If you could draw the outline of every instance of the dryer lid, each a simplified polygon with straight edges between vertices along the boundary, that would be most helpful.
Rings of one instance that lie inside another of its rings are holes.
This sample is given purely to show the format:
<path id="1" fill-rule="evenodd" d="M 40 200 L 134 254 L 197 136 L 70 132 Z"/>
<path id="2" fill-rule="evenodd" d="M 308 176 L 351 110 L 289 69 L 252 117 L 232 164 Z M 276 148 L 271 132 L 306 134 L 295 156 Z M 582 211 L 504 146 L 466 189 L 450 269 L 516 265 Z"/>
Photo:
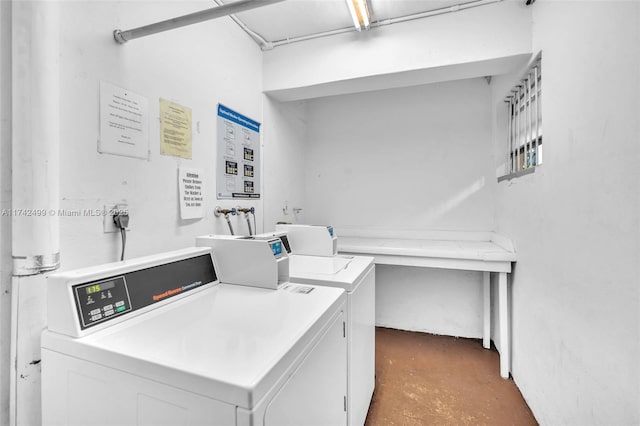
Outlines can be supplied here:
<path id="1" fill-rule="evenodd" d="M 220 284 L 188 297 L 83 337 L 75 338 L 51 332 L 44 332 L 42 342 L 43 347 L 143 377 L 250 409 L 262 399 L 278 380 L 292 370 L 326 323 L 341 309 L 344 302 L 344 290 L 315 286 L 312 291 L 297 291 L 301 285 L 297 284 L 274 291 L 251 287 Z"/>

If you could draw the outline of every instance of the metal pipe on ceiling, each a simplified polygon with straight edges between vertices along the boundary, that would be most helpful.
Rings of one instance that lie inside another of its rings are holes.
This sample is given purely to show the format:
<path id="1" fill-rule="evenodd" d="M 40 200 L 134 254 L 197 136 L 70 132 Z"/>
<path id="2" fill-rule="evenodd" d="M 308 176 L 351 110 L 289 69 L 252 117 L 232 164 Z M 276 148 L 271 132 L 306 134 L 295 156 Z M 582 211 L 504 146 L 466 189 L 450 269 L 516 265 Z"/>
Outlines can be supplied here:
<path id="1" fill-rule="evenodd" d="M 395 18 L 391 18 L 380 21 L 375 21 L 370 24 L 369 29 L 382 26 L 424 18 L 442 14 L 455 12 L 476 7 L 504 1 L 505 0 L 478 0 L 447 7 L 425 12 L 413 14 Z M 317 38 L 343 33 L 356 31 L 355 27 L 350 27 L 341 29 L 319 33 L 298 37 L 289 38 L 271 42 L 269 45 L 269 49 L 284 45 Z"/>
<path id="2" fill-rule="evenodd" d="M 350 27 L 334 30 L 327 31 L 308 35 L 289 38 L 272 42 L 261 49 L 263 50 L 271 50 L 276 47 L 283 45 L 324 37 L 345 33 L 357 31 L 354 26 L 350 26 Z"/>
<path id="3" fill-rule="evenodd" d="M 504 0 L 478 0 L 470 2 L 451 6 L 433 10 L 395 18 L 390 18 L 385 20 L 373 22 L 371 26 L 374 27 L 382 26 L 402 22 L 429 17 L 442 14 L 455 12 L 485 5 L 499 2 Z"/>
<path id="4" fill-rule="evenodd" d="M 281 2 L 286 0 L 240 0 L 213 8 L 174 18 L 132 29 L 123 31 L 117 29 L 113 31 L 113 36 L 116 41 L 121 44 L 134 39 L 173 29 L 198 23 L 268 5 Z"/>
<path id="5" fill-rule="evenodd" d="M 238 18 L 234 14 L 230 14 L 229 17 L 256 42 L 260 46 L 261 50 L 269 50 L 269 46 L 270 42 L 265 39 L 259 34 L 249 28 Z M 214 0 L 214 2 L 220 6 L 223 6 L 224 4 L 222 0 Z"/>

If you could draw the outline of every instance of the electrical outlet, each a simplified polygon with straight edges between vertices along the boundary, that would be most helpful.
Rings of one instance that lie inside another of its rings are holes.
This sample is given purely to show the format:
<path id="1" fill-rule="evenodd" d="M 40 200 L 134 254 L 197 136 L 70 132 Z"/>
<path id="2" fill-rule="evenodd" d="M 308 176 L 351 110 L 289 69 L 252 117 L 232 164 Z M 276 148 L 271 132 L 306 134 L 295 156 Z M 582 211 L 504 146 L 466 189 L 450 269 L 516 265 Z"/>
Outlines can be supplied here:
<path id="1" fill-rule="evenodd" d="M 124 203 L 117 204 L 104 205 L 103 216 L 103 233 L 115 233 L 120 231 L 115 224 L 113 220 L 114 215 L 119 212 L 124 211 L 128 212 L 128 204 Z M 127 226 L 126 230 L 130 230 L 130 226 Z"/>

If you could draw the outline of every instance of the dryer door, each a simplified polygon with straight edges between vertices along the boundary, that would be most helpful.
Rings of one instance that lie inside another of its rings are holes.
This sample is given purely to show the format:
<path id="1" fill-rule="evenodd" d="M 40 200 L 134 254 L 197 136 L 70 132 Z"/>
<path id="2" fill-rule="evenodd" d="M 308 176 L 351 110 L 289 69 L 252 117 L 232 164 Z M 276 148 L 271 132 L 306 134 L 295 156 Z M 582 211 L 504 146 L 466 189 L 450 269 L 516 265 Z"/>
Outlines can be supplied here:
<path id="1" fill-rule="evenodd" d="M 347 345 L 344 330 L 345 313 L 341 312 L 338 316 L 333 318 L 332 323 L 321 339 L 298 368 L 269 403 L 265 412 L 264 421 L 264 426 L 294 426 L 305 425 L 310 426 L 347 425 L 346 399 L 347 391 Z"/>

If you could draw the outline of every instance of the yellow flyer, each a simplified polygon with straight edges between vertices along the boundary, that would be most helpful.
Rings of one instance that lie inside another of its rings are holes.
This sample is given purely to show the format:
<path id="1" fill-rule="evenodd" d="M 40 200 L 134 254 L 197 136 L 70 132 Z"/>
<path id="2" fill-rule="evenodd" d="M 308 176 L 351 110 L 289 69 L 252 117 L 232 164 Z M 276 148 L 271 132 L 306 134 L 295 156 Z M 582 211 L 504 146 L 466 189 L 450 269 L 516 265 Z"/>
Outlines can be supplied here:
<path id="1" fill-rule="evenodd" d="M 188 159 L 192 159 L 192 113 L 191 108 L 186 107 L 161 98 L 160 99 L 160 154 Z"/>

